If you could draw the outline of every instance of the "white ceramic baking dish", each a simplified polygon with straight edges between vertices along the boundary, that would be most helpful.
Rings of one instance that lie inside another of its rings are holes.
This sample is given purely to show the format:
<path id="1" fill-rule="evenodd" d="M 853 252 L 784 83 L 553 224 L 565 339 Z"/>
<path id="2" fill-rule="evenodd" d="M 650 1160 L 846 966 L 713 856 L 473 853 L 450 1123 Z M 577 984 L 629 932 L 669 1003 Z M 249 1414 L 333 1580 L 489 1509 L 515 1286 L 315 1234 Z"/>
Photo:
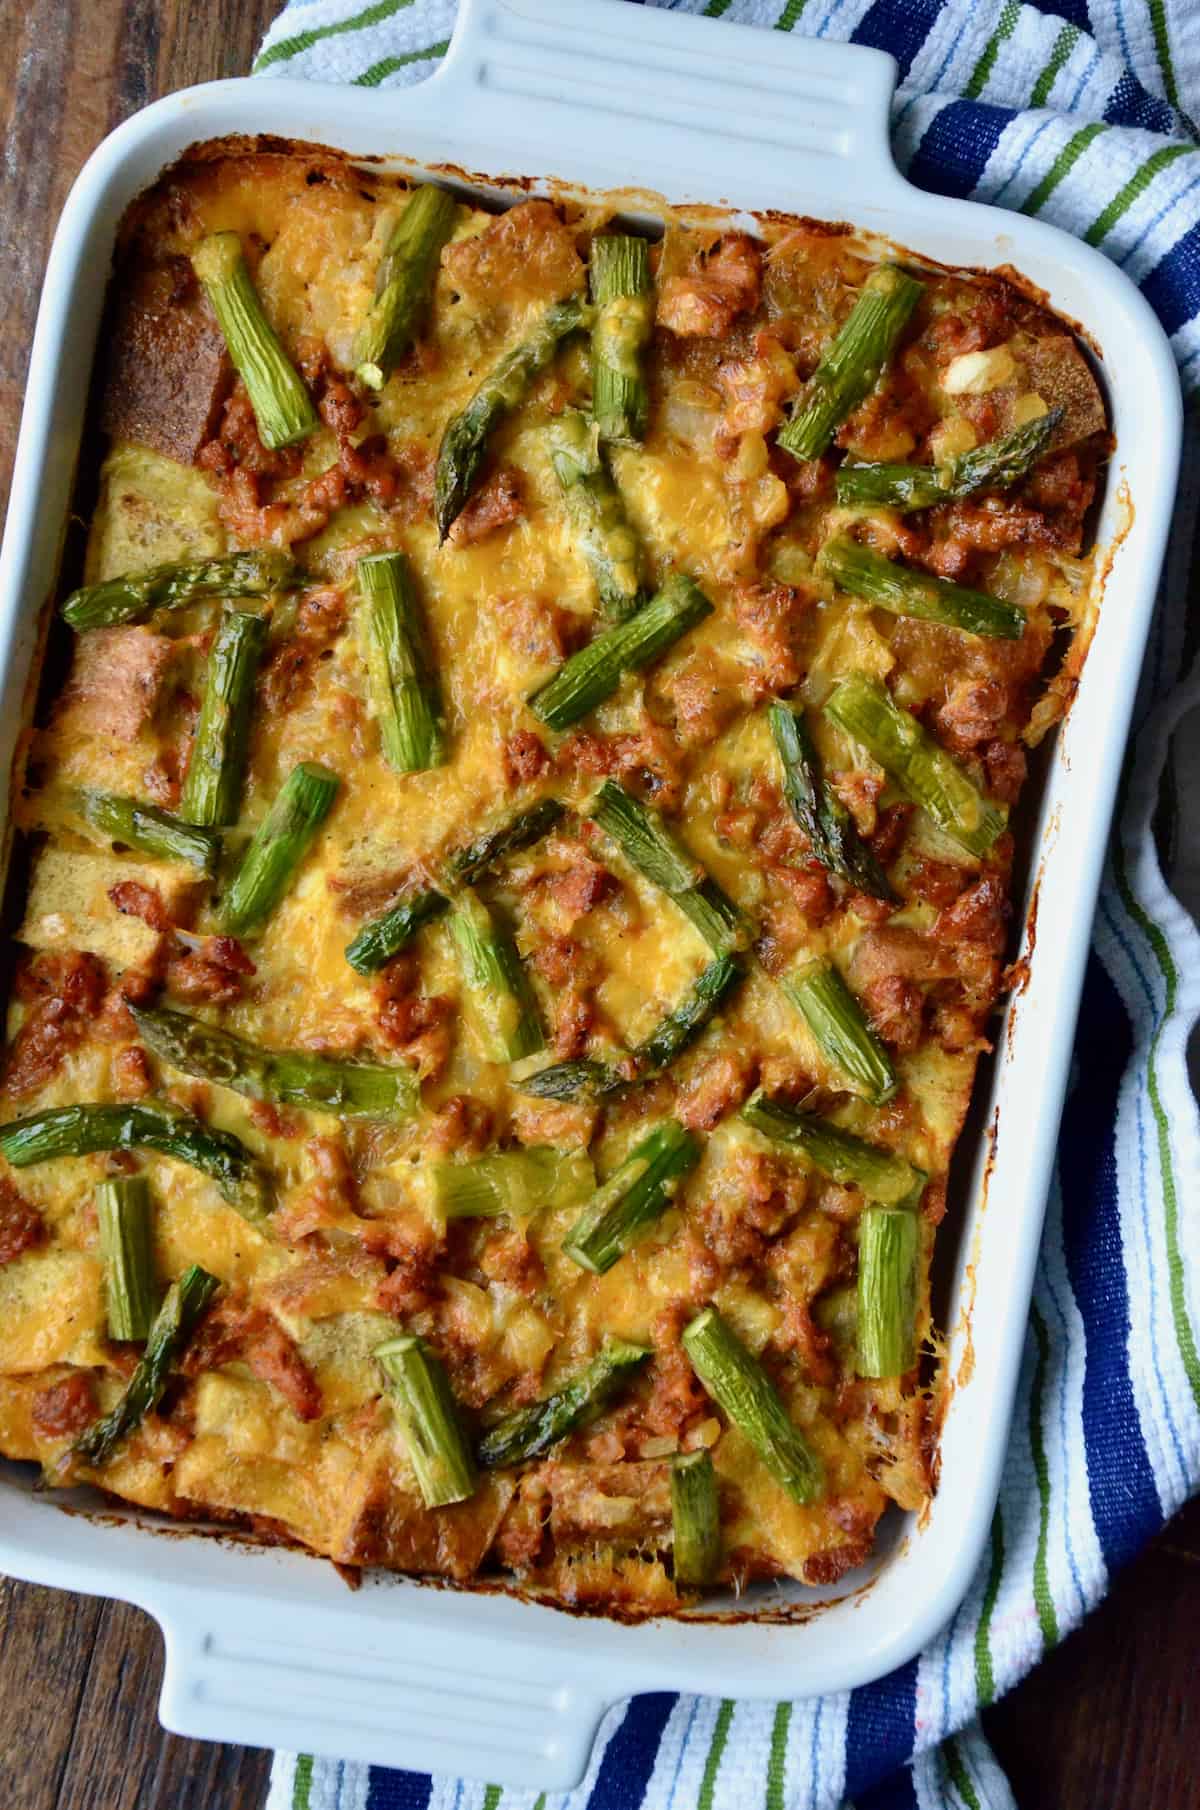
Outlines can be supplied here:
<path id="1" fill-rule="evenodd" d="M 961 1226 L 950 1310 L 952 1391 L 942 1437 L 940 1490 L 922 1522 L 894 1517 L 869 1577 L 805 1621 L 754 1620 L 753 1611 L 814 1598 L 802 1589 L 753 1593 L 724 1618 L 631 1625 L 583 1619 L 509 1598 L 379 1579 L 352 1596 L 330 1566 L 295 1553 L 154 1533 L 132 1519 L 73 1516 L 31 1489 L 27 1470 L 0 1467 L 0 1564 L 14 1576 L 135 1602 L 158 1620 L 166 1643 L 162 1721 L 185 1734 L 309 1750 L 558 1790 L 578 1781 L 603 1710 L 621 1696 L 653 1688 L 775 1698 L 844 1689 L 877 1677 L 910 1658 L 956 1609 L 979 1558 L 997 1491 L 1101 862 L 1176 481 L 1180 430 L 1179 387 L 1164 335 L 1135 288 L 1097 253 L 1038 221 L 918 193 L 892 167 L 886 130 L 895 65 L 883 54 L 598 0 L 463 0 L 453 46 L 436 76 L 416 88 L 384 92 L 281 81 L 229 81 L 170 96 L 126 123 L 95 152 L 71 194 L 53 245 L 35 340 L 0 578 L 1 764 L 8 771 L 42 604 L 55 582 L 113 233 L 124 206 L 192 142 L 231 133 L 268 133 L 413 163 L 663 193 L 668 199 L 786 210 L 851 221 L 939 261 L 1018 267 L 1110 357 L 1104 363 L 1118 450 L 1098 533 L 1110 561 L 1103 607 L 1077 699 L 1053 755 L 1037 830 L 1038 932 L 1026 985 L 1010 1009 L 974 1167 L 955 1204 Z"/>

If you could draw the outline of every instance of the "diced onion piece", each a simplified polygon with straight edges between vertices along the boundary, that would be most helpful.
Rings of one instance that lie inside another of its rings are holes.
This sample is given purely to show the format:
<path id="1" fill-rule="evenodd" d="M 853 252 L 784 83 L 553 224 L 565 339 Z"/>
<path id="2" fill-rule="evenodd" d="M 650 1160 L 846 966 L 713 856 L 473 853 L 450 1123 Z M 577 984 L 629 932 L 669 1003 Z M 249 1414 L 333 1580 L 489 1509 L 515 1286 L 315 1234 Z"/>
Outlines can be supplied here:
<path id="1" fill-rule="evenodd" d="M 779 524 L 787 518 L 791 507 L 789 491 L 783 481 L 773 474 L 767 473 L 756 481 L 751 492 L 749 505 L 751 516 L 759 528 L 768 529 Z"/>
<path id="2" fill-rule="evenodd" d="M 1017 373 L 1017 365 L 1012 353 L 1005 344 L 985 350 L 960 354 L 951 361 L 941 375 L 941 387 L 948 395 L 984 394 L 1013 382 Z"/>
<path id="3" fill-rule="evenodd" d="M 1045 559 L 1029 551 L 1012 549 L 1000 555 L 993 568 L 988 583 L 988 591 L 997 598 L 1019 604 L 1027 610 L 1035 608 L 1045 601 L 1050 587 L 1051 568 Z"/>

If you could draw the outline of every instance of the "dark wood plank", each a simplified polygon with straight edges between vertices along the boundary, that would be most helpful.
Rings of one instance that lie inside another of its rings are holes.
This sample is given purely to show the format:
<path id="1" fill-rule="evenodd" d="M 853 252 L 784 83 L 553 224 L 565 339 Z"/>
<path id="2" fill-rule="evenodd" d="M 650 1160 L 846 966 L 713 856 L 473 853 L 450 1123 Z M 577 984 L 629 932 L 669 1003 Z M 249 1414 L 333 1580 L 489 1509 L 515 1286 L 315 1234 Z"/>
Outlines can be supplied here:
<path id="1" fill-rule="evenodd" d="M 0 1580 L 0 1755 L 4 1756 L 5 1800 L 11 1810 L 53 1810 L 66 1767 L 103 1608 L 98 1600 Z"/>
<path id="2" fill-rule="evenodd" d="M 1118 1810 L 1138 1804 L 1152 1810 L 1195 1810 L 1200 1801 L 1196 1756 L 1200 1735 L 1200 1697 L 1195 1684 L 1195 1632 L 1200 1620 L 1200 1503 L 1194 1503 L 1115 1584 L 1108 1598 L 1084 1627 L 1064 1642 L 1019 1688 L 984 1716 L 984 1726 L 1022 1810 Z"/>
<path id="3" fill-rule="evenodd" d="M 54 223 L 76 172 L 106 131 L 157 95 L 197 82 L 244 73 L 277 0 L 0 0 L 0 123 L 8 153 L 0 168 L 0 246 L 4 247 L 5 305 L 0 314 L 0 491 L 6 493 L 39 288 Z M 154 1624 L 132 1609 L 0 1580 L 0 1736 L 9 1810 L 259 1810 L 270 1760 L 265 1753 L 183 1741 L 163 1733 L 155 1720 L 162 1651 Z M 1155 1810 L 1193 1810 L 1200 1798 L 1194 1781 L 1199 1722 L 1191 1648 L 1200 1615 L 1200 1505 L 1193 1505 L 1122 1579 L 1097 1615 L 984 1720 L 1025 1810 L 1110 1810 L 1139 1803 Z"/>
<path id="4" fill-rule="evenodd" d="M 72 1740 L 57 1795 L 53 1810 L 260 1810 L 266 1794 L 271 1755 L 265 1751 L 187 1740 L 165 1733 L 157 1723 L 156 1714 L 161 1671 L 161 1643 L 153 1623 L 126 1605 L 106 1603 L 102 1610 Z"/>
<path id="5" fill-rule="evenodd" d="M 259 1810 L 265 1795 L 271 1757 L 265 1752 L 181 1740 L 162 1731 L 155 1717 L 161 1668 L 161 1644 L 152 1622 L 129 1607 L 0 1580 L 0 1752 L 6 1756 L 5 1810 L 233 1810 Z"/>
<path id="6" fill-rule="evenodd" d="M 28 358 L 28 347 L 49 240 L 48 223 L 56 214 L 60 146 L 67 131 L 65 71 L 70 65 L 75 23 L 71 0 L 58 0 L 43 9 L 22 8 L 17 0 L 0 0 L 0 43 L 4 44 L 6 73 L 0 117 L 7 152 L 0 170 L 0 244 L 4 246 L 6 306 L 0 318 L 0 481 L 7 495 L 14 438 Z M 45 147 L 44 155 L 36 155 L 39 135 Z"/>
<path id="7" fill-rule="evenodd" d="M 128 1606 L 0 1580 L 0 1755 L 4 1755 L 4 1810 L 259 1810 L 266 1796 L 271 1756 L 267 1751 L 185 1740 L 166 1733 L 156 1720 L 163 1657 L 160 1637 L 152 1620 Z"/>
<path id="8" fill-rule="evenodd" d="M 1200 1497 L 1197 1497 L 1174 1518 L 1161 1537 L 1158 1543 L 1162 1550 L 1175 1555 L 1190 1558 L 1200 1564 Z"/>

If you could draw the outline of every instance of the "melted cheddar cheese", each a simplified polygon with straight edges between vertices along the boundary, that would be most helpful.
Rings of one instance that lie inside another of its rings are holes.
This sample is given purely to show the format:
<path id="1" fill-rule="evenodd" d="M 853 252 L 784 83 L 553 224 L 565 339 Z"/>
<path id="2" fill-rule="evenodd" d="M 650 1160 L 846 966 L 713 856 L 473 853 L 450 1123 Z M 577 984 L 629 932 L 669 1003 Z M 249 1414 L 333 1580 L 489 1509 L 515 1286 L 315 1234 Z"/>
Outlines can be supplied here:
<path id="1" fill-rule="evenodd" d="M 476 539 L 437 540 L 430 480 L 444 426 L 552 303 L 584 287 L 589 242 L 611 217 L 606 203 L 523 202 L 501 218 L 462 203 L 417 343 L 375 398 L 352 386 L 353 342 L 405 194 L 398 181 L 301 154 L 216 155 L 173 170 L 130 213 L 116 282 L 150 266 L 180 273 L 202 235 L 237 232 L 266 313 L 321 406 L 322 424 L 292 456 L 266 456 L 225 373 L 213 430 L 194 463 L 168 455 L 156 421 L 108 446 L 88 538 L 85 583 L 254 545 L 288 546 L 302 569 L 299 593 L 273 598 L 242 805 L 217 882 L 83 833 L 72 799 L 84 787 L 176 806 L 218 607 L 209 601 L 79 637 L 67 686 L 38 723 L 15 813 L 32 861 L 2 1116 L 152 1093 L 237 1136 L 273 1176 L 275 1214 L 249 1225 L 201 1172 L 160 1155 L 68 1157 L 6 1174 L 0 1220 L 0 1449 L 56 1474 L 82 1424 L 118 1399 L 133 1359 L 107 1338 L 93 1189 L 106 1174 L 136 1165 L 150 1180 L 159 1281 L 198 1263 L 221 1281 L 215 1316 L 158 1406 L 92 1479 L 114 1494 L 176 1514 L 269 1527 L 333 1559 L 469 1578 L 484 1569 L 555 1600 L 652 1612 L 676 1607 L 664 1465 L 676 1450 L 711 1449 L 719 1482 L 726 1581 L 785 1575 L 824 1584 L 863 1560 L 888 1500 L 916 1508 L 927 1494 L 931 1368 L 884 1380 L 857 1377 L 846 1322 L 864 1196 L 759 1135 L 736 1115 L 753 1085 L 820 1110 L 924 1172 L 917 1336 L 931 1349 L 927 1259 L 1000 976 L 1011 836 L 981 864 L 935 828 L 821 712 L 839 677 L 864 673 L 939 736 L 992 798 L 1014 802 L 1035 698 L 1044 730 L 1070 691 L 1047 683 L 1090 606 L 1084 523 L 1104 445 L 1103 408 L 1079 385 L 1084 363 L 1062 326 L 1001 281 L 933 272 L 894 361 L 821 459 L 797 462 L 774 445 L 776 429 L 848 314 L 874 258 L 852 234 L 771 218 L 756 244 L 678 219 L 654 252 L 659 321 L 648 356 L 650 426 L 643 444 L 613 449 L 611 469 L 644 551 L 646 587 L 685 570 L 714 606 L 709 617 L 561 737 L 543 730 L 525 700 L 594 629 L 597 597 L 549 460 L 547 430 L 565 407 L 589 403 L 587 335 L 575 335 L 490 439 L 486 471 L 511 473 L 520 507 Z M 356 974 L 344 952 L 355 931 L 505 812 L 554 796 L 570 813 L 552 834 L 503 861 L 479 888 L 513 929 L 553 1054 L 619 1057 L 673 1010 L 712 957 L 690 922 L 583 818 L 604 773 L 652 803 L 756 928 L 739 987 L 668 1072 L 593 1103 L 534 1099 L 478 1039 L 445 922 L 430 923 L 382 977 Z M 468 1502 L 426 1510 L 372 1351 L 406 1326 L 440 1356 L 471 1430 L 550 1393 L 615 1335 L 650 1347 L 653 1359 L 606 1410 L 541 1461 L 489 1473 Z M 579 1202 L 511 1218 L 443 1222 L 428 1185 L 431 1162 L 521 1146 L 586 1149 L 604 1179 L 654 1123 L 676 1115 L 703 1139 L 702 1157 L 646 1236 L 599 1277 L 563 1253 Z M 420 1111 L 392 1122 L 269 1107 L 147 1056 L 122 1002 L 154 991 L 260 1046 L 409 1065 L 420 1075 Z M 446 764 L 400 775 L 383 761 L 354 581 L 359 557 L 396 548 L 411 562 L 447 714 Z M 226 876 L 292 767 L 321 761 L 342 781 L 335 805 L 293 885 L 233 971 L 208 966 Z M 1061 405 L 1065 422 L 1051 462 L 1016 489 L 913 514 L 839 507 L 832 481 L 839 460 L 948 460 Z M 710 1301 L 764 1367 L 824 1468 L 822 1495 L 801 1507 L 691 1377 L 678 1333 Z M 823 542 L 842 534 L 1024 606 L 1023 639 L 998 643 L 889 613 L 835 590 L 816 561 Z M 887 866 L 898 897 L 890 910 L 824 873 L 788 812 L 763 706 L 780 694 L 806 709 L 829 781 Z M 829 960 L 865 999 L 899 1075 L 895 1100 L 876 1108 L 851 1092 L 777 979 L 805 954 Z M 80 955 L 102 963 L 104 1000 L 72 1007 L 63 976 Z M 8 1218 L 33 1211 L 34 1234 L 5 1241 Z M 749 278 L 722 275 L 731 242 Z M 298 1413 L 297 1375 L 319 1406 Z"/>

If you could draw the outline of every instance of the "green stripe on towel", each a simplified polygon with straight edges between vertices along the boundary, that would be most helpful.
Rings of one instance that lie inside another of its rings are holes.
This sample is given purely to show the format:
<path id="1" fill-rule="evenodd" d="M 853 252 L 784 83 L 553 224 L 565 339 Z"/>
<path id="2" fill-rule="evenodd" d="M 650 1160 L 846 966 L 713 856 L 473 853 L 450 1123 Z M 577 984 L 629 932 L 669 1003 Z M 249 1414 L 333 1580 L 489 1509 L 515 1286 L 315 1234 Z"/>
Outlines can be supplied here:
<path id="1" fill-rule="evenodd" d="M 349 18 L 301 32 L 265 50 L 253 64 L 253 73 L 258 74 L 279 62 L 285 61 L 333 37 L 346 34 L 379 24 L 413 4 L 413 0 L 378 0 L 373 4 Z"/>

